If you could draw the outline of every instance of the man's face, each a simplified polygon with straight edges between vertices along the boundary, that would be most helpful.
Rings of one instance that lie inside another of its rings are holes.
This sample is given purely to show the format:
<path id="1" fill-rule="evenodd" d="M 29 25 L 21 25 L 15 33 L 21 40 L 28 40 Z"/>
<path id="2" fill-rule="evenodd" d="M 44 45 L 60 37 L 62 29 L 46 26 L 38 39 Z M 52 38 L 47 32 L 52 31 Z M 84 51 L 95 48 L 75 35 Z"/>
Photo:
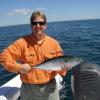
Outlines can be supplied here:
<path id="1" fill-rule="evenodd" d="M 44 34 L 44 30 L 46 29 L 46 23 L 43 18 L 39 17 L 38 17 L 35 19 L 34 20 L 31 24 L 32 28 L 32 32 L 36 35 L 40 35 Z"/>

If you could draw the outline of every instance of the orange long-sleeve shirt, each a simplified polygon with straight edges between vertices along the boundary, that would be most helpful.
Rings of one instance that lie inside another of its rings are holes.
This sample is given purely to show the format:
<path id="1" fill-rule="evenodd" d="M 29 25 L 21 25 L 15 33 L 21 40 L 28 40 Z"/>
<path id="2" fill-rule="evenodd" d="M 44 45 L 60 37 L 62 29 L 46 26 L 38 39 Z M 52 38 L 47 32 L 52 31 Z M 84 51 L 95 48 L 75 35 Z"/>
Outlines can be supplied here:
<path id="1" fill-rule="evenodd" d="M 42 43 L 40 44 L 37 43 L 35 37 L 31 34 L 29 35 L 24 37 L 17 40 L 6 49 L 2 52 L 1 56 L 1 60 L 3 65 L 5 69 L 11 72 L 13 72 L 17 73 L 24 62 L 25 63 L 26 63 L 32 66 L 34 66 L 41 63 L 42 62 L 47 59 L 62 55 L 62 50 L 58 42 L 54 39 L 46 35 L 45 36 L 45 37 Z M 21 80 L 24 82 L 34 84 L 42 84 L 48 82 L 50 80 L 55 77 L 55 73 L 52 71 L 45 71 L 37 69 L 32 69 L 32 70 L 28 72 L 29 73 L 22 75 L 21 73 Z M 59 73 L 62 75 L 65 75 L 66 71 L 63 71 Z"/>

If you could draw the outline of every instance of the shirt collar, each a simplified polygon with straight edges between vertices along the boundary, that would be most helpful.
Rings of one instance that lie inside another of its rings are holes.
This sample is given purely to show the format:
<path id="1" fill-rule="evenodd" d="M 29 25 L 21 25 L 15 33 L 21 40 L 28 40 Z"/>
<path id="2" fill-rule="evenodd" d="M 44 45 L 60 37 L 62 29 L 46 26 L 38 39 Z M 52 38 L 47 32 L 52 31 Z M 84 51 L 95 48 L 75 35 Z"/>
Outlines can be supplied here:
<path id="1" fill-rule="evenodd" d="M 33 33 L 31 35 L 32 37 L 32 41 L 35 43 L 39 45 L 43 44 L 43 43 L 45 40 L 46 35 L 43 36 L 45 37 L 41 40 L 39 42 Z"/>

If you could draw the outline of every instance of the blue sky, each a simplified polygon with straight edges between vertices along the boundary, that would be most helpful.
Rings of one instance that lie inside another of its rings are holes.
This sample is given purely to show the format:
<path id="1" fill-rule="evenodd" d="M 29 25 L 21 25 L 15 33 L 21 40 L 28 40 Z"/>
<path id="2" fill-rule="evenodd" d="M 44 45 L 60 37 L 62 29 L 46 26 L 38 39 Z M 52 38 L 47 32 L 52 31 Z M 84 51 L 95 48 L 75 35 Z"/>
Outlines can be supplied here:
<path id="1" fill-rule="evenodd" d="M 23 24 L 28 24 L 30 23 L 30 19 L 31 13 L 35 10 L 40 10 L 44 11 L 47 17 L 48 22 L 57 21 L 64 21 L 73 20 L 90 19 L 100 19 L 100 0 L 0 0 L 0 26 L 14 25 Z"/>

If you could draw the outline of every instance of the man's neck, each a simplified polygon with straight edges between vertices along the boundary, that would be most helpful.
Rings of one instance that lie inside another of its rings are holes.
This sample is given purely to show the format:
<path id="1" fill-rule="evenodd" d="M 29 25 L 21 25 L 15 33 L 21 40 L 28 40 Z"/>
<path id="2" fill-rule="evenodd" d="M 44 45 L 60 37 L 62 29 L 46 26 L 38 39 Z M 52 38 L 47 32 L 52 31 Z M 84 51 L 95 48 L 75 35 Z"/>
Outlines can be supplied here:
<path id="1" fill-rule="evenodd" d="M 45 36 L 44 32 L 43 34 L 38 34 L 40 35 L 36 34 L 32 33 L 32 34 L 34 37 L 37 43 L 40 43 L 38 44 L 42 43 L 43 40 Z"/>

